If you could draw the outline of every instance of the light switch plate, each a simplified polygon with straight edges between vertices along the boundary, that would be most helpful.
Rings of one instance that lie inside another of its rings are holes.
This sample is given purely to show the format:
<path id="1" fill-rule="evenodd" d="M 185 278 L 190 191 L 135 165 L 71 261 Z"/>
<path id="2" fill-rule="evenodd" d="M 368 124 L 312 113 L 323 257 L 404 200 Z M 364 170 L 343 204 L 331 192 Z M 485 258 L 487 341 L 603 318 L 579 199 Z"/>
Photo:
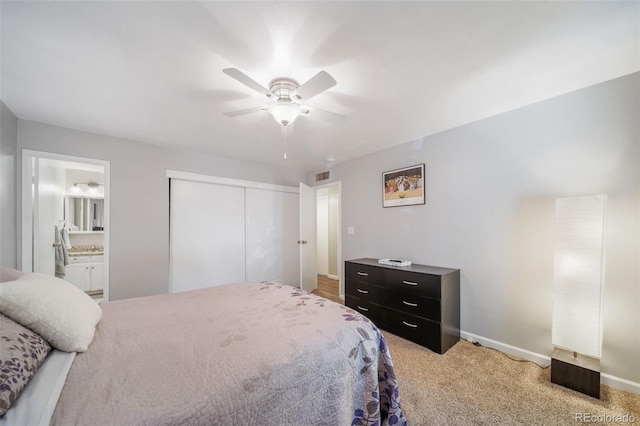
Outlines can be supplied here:
<path id="1" fill-rule="evenodd" d="M 355 230 L 353 226 L 349 226 L 347 229 L 347 234 L 349 235 L 353 235 L 355 234 Z"/>

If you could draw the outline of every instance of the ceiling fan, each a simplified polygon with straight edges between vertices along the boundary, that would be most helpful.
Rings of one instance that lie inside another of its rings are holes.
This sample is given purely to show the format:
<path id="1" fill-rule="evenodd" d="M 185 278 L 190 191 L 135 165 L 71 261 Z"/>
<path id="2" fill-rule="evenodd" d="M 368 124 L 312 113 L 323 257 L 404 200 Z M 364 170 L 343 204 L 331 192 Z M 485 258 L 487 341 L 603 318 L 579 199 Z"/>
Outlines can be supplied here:
<path id="1" fill-rule="evenodd" d="M 284 127 L 293 123 L 298 116 L 311 114 L 321 120 L 330 124 L 336 124 L 344 120 L 347 116 L 307 106 L 302 103 L 336 85 L 336 80 L 325 71 L 321 71 L 301 85 L 296 80 L 286 77 L 279 77 L 272 80 L 267 89 L 241 71 L 235 68 L 225 68 L 222 72 L 257 92 L 268 97 L 272 102 L 265 105 L 222 113 L 229 118 L 263 111 L 269 111 L 276 121 Z"/>

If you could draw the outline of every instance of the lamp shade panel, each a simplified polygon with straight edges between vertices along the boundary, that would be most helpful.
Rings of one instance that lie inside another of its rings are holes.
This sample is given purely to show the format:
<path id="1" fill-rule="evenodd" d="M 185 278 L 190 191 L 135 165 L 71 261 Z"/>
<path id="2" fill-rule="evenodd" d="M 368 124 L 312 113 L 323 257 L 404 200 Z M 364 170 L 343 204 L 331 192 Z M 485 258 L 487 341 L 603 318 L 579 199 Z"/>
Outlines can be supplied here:
<path id="1" fill-rule="evenodd" d="M 584 197 L 556 198 L 556 205 L 554 260 L 554 286 L 552 332 L 552 342 L 554 346 L 598 358 L 601 358 L 602 342 L 603 316 L 602 302 L 604 281 L 605 253 L 604 247 L 607 195 L 597 195 Z"/>

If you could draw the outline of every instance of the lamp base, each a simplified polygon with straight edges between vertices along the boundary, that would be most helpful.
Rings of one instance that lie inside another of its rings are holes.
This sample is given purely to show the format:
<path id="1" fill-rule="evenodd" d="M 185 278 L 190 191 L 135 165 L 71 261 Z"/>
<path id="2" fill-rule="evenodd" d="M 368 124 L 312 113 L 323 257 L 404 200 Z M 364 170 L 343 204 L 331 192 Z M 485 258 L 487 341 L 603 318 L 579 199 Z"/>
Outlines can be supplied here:
<path id="1" fill-rule="evenodd" d="M 598 359 L 583 355 L 578 355 L 575 359 L 572 352 L 558 348 L 554 348 L 551 360 L 551 382 L 577 391 L 596 398 L 600 399 L 600 360 Z"/>

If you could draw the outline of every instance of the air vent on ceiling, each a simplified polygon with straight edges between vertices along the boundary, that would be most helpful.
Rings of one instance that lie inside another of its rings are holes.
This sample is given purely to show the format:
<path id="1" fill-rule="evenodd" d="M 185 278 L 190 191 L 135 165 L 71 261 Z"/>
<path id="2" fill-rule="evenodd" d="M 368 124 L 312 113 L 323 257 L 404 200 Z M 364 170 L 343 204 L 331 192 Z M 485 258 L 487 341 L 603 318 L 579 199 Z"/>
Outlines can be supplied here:
<path id="1" fill-rule="evenodd" d="M 328 180 L 330 177 L 330 171 L 324 171 L 326 172 L 317 173 L 316 176 L 316 182 L 321 181 Z"/>

